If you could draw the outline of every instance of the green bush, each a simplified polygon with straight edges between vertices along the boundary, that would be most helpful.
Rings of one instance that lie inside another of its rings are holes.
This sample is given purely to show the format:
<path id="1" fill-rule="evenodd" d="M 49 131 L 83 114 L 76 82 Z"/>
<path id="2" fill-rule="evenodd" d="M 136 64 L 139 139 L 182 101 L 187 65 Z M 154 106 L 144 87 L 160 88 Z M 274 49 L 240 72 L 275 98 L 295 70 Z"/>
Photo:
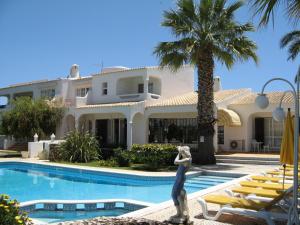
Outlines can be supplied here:
<path id="1" fill-rule="evenodd" d="M 42 99 L 34 100 L 28 97 L 19 97 L 11 102 L 13 106 L 11 110 L 4 112 L 1 116 L 2 119 L 1 124 L 1 132 L 7 135 L 12 135 L 16 138 L 25 138 L 29 140 L 32 140 L 34 134 L 37 133 L 40 138 L 42 139 L 49 136 L 56 131 L 56 125 L 60 122 L 63 117 L 65 110 L 65 108 L 58 104 L 48 102 Z"/>
<path id="2" fill-rule="evenodd" d="M 65 142 L 62 143 L 59 148 L 61 152 L 62 161 L 63 160 L 71 162 L 82 162 L 86 163 L 100 158 L 99 149 L 99 145 L 97 139 L 92 135 L 87 132 L 88 133 L 81 133 L 77 131 L 71 131 L 67 136 Z"/>
<path id="3" fill-rule="evenodd" d="M 118 166 L 122 167 L 126 167 L 130 166 L 131 162 L 131 156 L 130 151 L 121 149 L 122 148 L 118 148 L 114 149 L 114 159 L 117 161 L 118 165 Z"/>
<path id="4" fill-rule="evenodd" d="M 24 225 L 29 223 L 30 221 L 25 213 L 20 212 L 18 204 L 19 203 L 15 200 L 10 200 L 9 196 L 7 195 L 2 195 L 4 194 L 0 195 L 0 224 L 3 225 Z"/>
<path id="5" fill-rule="evenodd" d="M 118 165 L 118 163 L 115 158 L 112 158 L 104 160 L 99 160 L 99 163 L 98 161 L 100 168 L 101 166 L 104 167 L 117 167 Z"/>
<path id="6" fill-rule="evenodd" d="M 62 159 L 62 154 L 60 149 L 60 145 L 58 144 L 50 144 L 49 151 L 49 161 L 56 162 L 61 161 Z"/>
<path id="7" fill-rule="evenodd" d="M 169 166 L 173 165 L 174 161 L 175 158 L 178 152 L 176 146 L 169 144 L 134 144 L 132 147 L 130 152 L 132 161 L 136 163 L 140 163 L 148 165 L 149 168 L 154 169 L 154 170 L 162 167 Z"/>

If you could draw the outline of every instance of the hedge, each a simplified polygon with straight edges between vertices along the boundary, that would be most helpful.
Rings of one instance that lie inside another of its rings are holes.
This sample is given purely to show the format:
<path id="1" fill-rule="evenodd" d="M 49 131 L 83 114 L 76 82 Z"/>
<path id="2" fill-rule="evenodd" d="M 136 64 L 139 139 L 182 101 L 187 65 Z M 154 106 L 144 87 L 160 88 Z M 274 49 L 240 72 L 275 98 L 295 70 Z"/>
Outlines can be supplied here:
<path id="1" fill-rule="evenodd" d="M 155 169 L 163 167 L 168 166 L 174 165 L 174 161 L 176 156 L 178 153 L 177 148 L 175 145 L 167 144 L 133 144 L 131 150 L 131 157 L 133 162 L 136 163 L 140 163 L 148 165 L 151 168 Z"/>

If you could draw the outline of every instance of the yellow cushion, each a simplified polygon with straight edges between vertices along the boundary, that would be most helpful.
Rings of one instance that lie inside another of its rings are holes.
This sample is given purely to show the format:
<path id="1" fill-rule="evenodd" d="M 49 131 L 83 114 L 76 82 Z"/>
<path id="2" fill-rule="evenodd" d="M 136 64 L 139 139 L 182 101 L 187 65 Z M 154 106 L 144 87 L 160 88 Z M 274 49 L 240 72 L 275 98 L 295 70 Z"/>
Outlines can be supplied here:
<path id="1" fill-rule="evenodd" d="M 256 201 L 248 200 L 241 198 L 233 197 L 222 195 L 208 195 L 204 197 L 204 200 L 209 203 L 212 203 L 222 205 L 230 205 L 234 208 L 240 208 L 256 210 L 258 211 L 268 206 L 268 203 Z"/>
<path id="2" fill-rule="evenodd" d="M 255 195 L 263 197 L 274 198 L 280 195 L 281 192 L 273 190 L 264 189 L 260 188 L 242 187 L 237 187 L 232 189 L 233 192 L 247 195 L 251 194 L 255 194 Z"/>
<path id="3" fill-rule="evenodd" d="M 267 173 L 267 174 L 276 175 L 284 175 L 284 172 L 282 171 L 270 171 L 268 172 Z M 285 176 L 293 176 L 294 173 L 291 171 L 286 171 L 285 174 Z M 300 173 L 298 173 L 298 177 L 300 174 Z"/>
<path id="4" fill-rule="evenodd" d="M 277 182 L 277 183 L 283 179 L 278 177 L 258 176 L 251 176 L 251 179 L 259 181 L 264 181 L 264 182 L 266 181 Z"/>
<path id="5" fill-rule="evenodd" d="M 291 184 L 284 184 L 284 188 L 283 189 L 283 184 L 275 183 L 266 183 L 251 181 L 242 181 L 239 183 L 241 186 L 252 187 L 258 187 L 266 189 L 275 190 L 279 190 L 277 191 L 284 190 L 285 190 L 291 187 L 293 185 Z"/>

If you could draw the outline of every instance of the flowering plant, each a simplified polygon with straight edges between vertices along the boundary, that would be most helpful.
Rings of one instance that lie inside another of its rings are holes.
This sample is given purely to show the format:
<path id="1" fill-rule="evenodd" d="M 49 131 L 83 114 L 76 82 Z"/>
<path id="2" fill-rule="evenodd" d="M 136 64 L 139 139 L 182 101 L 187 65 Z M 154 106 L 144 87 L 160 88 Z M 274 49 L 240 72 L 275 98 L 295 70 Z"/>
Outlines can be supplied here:
<path id="1" fill-rule="evenodd" d="M 0 194 L 0 224 L 3 225 L 25 225 L 29 223 L 30 221 L 26 213 L 20 211 L 18 202 L 15 200 L 10 200 L 10 198 L 8 195 Z"/>

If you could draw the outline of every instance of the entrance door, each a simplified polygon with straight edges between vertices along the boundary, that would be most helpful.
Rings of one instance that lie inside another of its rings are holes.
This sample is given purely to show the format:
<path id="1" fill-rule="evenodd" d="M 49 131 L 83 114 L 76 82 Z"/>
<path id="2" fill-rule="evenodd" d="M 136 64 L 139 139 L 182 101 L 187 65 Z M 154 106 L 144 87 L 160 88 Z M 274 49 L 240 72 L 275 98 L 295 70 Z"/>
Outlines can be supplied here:
<path id="1" fill-rule="evenodd" d="M 96 120 L 96 136 L 99 142 L 100 147 L 103 147 L 107 145 L 108 143 L 107 144 L 108 132 L 108 120 L 106 119 L 102 119 L 100 120 Z"/>

